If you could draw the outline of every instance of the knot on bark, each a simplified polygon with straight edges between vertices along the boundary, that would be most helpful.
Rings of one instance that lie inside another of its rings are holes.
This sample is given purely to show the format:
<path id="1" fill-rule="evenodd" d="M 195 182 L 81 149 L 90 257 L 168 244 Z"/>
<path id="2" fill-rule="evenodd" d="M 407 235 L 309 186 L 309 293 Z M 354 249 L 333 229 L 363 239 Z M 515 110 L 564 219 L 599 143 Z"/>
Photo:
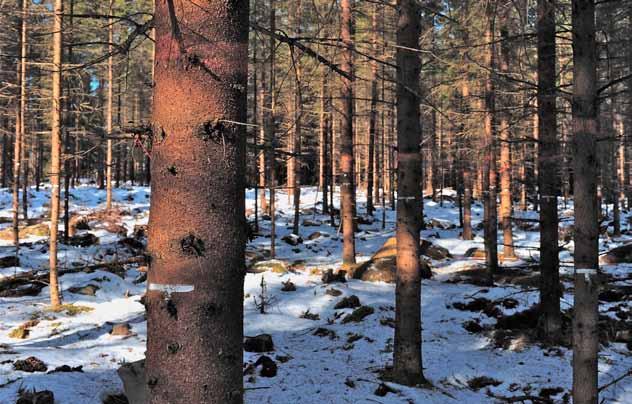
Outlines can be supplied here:
<path id="1" fill-rule="evenodd" d="M 177 342 L 173 342 L 167 345 L 167 351 L 171 354 L 175 354 L 183 347 Z"/>
<path id="2" fill-rule="evenodd" d="M 200 257 L 204 256 L 205 250 L 205 244 L 203 240 L 199 238 L 192 234 L 189 234 L 180 241 L 180 245 L 182 252 L 186 255 Z"/>
<path id="3" fill-rule="evenodd" d="M 206 142 L 211 141 L 215 143 L 225 143 L 227 142 L 232 143 L 235 139 L 234 133 L 231 127 L 233 125 L 227 125 L 226 122 L 220 119 L 216 119 L 211 121 L 207 121 L 201 124 L 196 132 L 196 137 Z"/>

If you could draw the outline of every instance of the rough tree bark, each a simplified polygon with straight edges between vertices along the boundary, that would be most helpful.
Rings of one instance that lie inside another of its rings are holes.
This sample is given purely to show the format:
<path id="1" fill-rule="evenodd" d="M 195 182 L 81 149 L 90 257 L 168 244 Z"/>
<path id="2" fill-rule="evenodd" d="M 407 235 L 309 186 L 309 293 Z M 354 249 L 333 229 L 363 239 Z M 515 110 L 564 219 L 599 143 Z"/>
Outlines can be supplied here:
<path id="1" fill-rule="evenodd" d="M 495 137 L 494 113 L 495 107 L 493 75 L 495 62 L 493 41 L 494 35 L 495 1 L 488 1 L 486 7 L 485 43 L 490 45 L 485 47 L 483 64 L 489 68 L 484 81 L 484 135 L 482 151 L 484 154 L 482 168 L 482 182 L 484 205 L 484 239 L 486 258 L 488 282 L 493 284 L 493 276 L 498 270 L 497 235 L 497 210 Z"/>
<path id="2" fill-rule="evenodd" d="M 354 222 L 355 208 L 354 175 L 353 119 L 353 38 L 353 23 L 352 6 L 353 0 L 341 0 L 341 36 L 343 45 L 341 69 L 352 78 L 341 77 L 342 82 L 341 91 L 342 106 L 341 111 L 342 117 L 341 121 L 340 146 L 341 153 L 340 170 L 341 217 L 343 236 L 343 266 L 353 265 L 356 261 L 355 252 Z"/>
<path id="3" fill-rule="evenodd" d="M 537 68 L 538 76 L 538 92 L 537 96 L 539 133 L 540 140 L 538 161 L 539 165 L 539 172 L 545 174 L 538 177 L 540 193 L 540 251 L 541 271 L 540 294 L 540 309 L 543 316 L 543 330 L 547 339 L 553 342 L 559 340 L 561 330 L 559 268 L 557 192 L 558 160 L 556 98 L 556 70 L 555 59 L 556 51 L 555 0 L 538 0 L 537 9 L 538 14 L 537 25 L 538 60 Z"/>
<path id="4" fill-rule="evenodd" d="M 52 83 L 51 137 L 51 166 L 49 176 L 51 184 L 50 219 L 49 256 L 50 280 L 50 293 L 51 305 L 54 309 L 62 303 L 58 284 L 58 261 L 57 252 L 58 226 L 60 206 L 61 136 L 62 102 L 62 59 L 63 51 L 62 42 L 63 0 L 55 0 L 54 7 Z"/>
<path id="5" fill-rule="evenodd" d="M 597 274 L 598 270 L 598 223 L 599 207 L 597 201 L 597 184 L 598 162 L 596 154 L 598 133 L 596 78 L 595 0 L 572 0 L 573 62 L 574 80 L 572 106 L 573 137 L 574 187 L 575 230 L 575 287 L 573 333 L 573 403 L 578 404 L 595 404 L 598 399 L 598 375 L 597 371 L 599 342 L 598 337 L 598 300 L 599 282 Z"/>
<path id="6" fill-rule="evenodd" d="M 243 403 L 242 366 L 244 253 L 246 238 L 244 198 L 245 176 L 245 126 L 238 123 L 246 121 L 246 103 L 248 48 L 248 1 L 205 1 L 177 3 L 168 0 L 155 3 L 156 53 L 153 123 L 154 133 L 148 251 L 151 257 L 147 293 L 148 338 L 147 343 L 146 378 L 149 404 L 207 403 Z"/>
<path id="7" fill-rule="evenodd" d="M 398 10 L 397 37 L 397 139 L 398 143 L 397 220 L 396 230 L 397 248 L 396 305 L 393 367 L 393 377 L 396 382 L 408 385 L 415 385 L 425 382 L 422 369 L 421 334 L 421 272 L 419 254 L 421 222 L 422 218 L 420 207 L 423 202 L 421 185 L 422 179 L 421 136 L 419 97 L 420 90 L 419 81 L 421 66 L 419 53 L 414 50 L 419 48 L 419 40 L 421 32 L 420 7 L 416 0 L 399 0 L 397 4 Z"/>

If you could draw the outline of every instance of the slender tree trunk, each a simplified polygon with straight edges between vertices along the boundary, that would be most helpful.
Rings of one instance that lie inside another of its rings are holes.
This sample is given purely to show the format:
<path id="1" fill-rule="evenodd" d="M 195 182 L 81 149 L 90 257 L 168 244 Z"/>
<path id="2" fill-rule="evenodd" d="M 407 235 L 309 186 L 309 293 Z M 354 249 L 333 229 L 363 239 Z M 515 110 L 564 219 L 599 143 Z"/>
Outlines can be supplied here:
<path id="1" fill-rule="evenodd" d="M 113 87 L 114 83 L 113 66 L 113 58 L 114 26 L 114 22 L 113 18 L 109 18 L 108 31 L 109 50 L 110 54 L 108 58 L 108 79 L 106 125 L 106 135 L 111 137 L 113 126 Z M 106 180 L 106 209 L 109 210 L 112 208 L 112 168 L 113 158 L 112 141 L 109 137 L 106 142 Z M 114 0 L 110 0 L 109 7 L 109 14 L 112 16 L 114 4 Z"/>
<path id="2" fill-rule="evenodd" d="M 462 153 L 461 157 L 463 193 L 463 229 L 462 236 L 463 240 L 471 240 L 473 239 L 471 218 L 472 220 L 472 172 L 471 158 L 464 153 Z M 470 108 L 469 99 L 470 95 L 469 76 L 462 83 L 461 87 L 462 103 L 462 110 L 465 122 L 464 127 L 463 134 L 464 149 L 470 149 L 471 145 L 468 132 L 470 128 L 469 119 Z"/>
<path id="3" fill-rule="evenodd" d="M 484 65 L 489 67 L 489 72 L 485 72 L 484 105 L 484 130 L 483 153 L 484 153 L 482 174 L 483 178 L 484 218 L 484 235 L 488 281 L 491 285 L 493 281 L 493 275 L 498 271 L 497 238 L 497 212 L 496 189 L 496 167 L 494 112 L 495 108 L 494 91 L 494 85 L 492 75 L 495 63 L 493 42 L 495 1 L 488 1 L 486 8 L 486 16 L 485 43 L 490 44 L 485 48 Z"/>
<path id="4" fill-rule="evenodd" d="M 397 241 L 397 260 L 396 303 L 393 372 L 394 380 L 400 384 L 415 385 L 425 382 L 422 370 L 421 331 L 421 270 L 419 256 L 421 222 L 420 207 L 423 203 L 422 190 L 422 162 L 420 146 L 421 141 L 419 83 L 421 66 L 419 54 L 413 50 L 419 48 L 419 40 L 421 32 L 420 9 L 416 0 L 399 0 L 397 4 L 398 10 L 397 39 L 397 90 L 398 192 L 396 237 Z"/>
<path id="5" fill-rule="evenodd" d="M 18 65 L 18 79 L 20 90 L 18 108 L 16 112 L 15 137 L 14 151 L 13 178 L 12 190 L 13 194 L 12 208 L 13 212 L 12 222 L 13 236 L 16 258 L 19 254 L 19 198 L 20 180 L 23 152 L 26 100 L 26 84 L 27 33 L 28 0 L 22 0 L 21 36 L 20 43 L 20 59 Z"/>
<path id="6" fill-rule="evenodd" d="M 23 139 L 22 156 L 23 177 L 22 184 L 22 216 L 24 221 L 27 222 L 28 220 L 28 195 L 29 165 L 31 158 L 31 154 L 30 150 L 31 146 L 26 135 L 26 123 L 25 114 L 23 114 L 22 123 L 21 130 L 22 128 L 22 141 Z"/>
<path id="7" fill-rule="evenodd" d="M 64 157 L 63 161 L 64 171 L 64 241 L 67 245 L 70 231 L 70 206 L 69 202 L 70 196 L 70 182 L 72 174 L 70 168 L 70 151 L 71 135 L 69 129 L 67 128 L 65 132 L 64 141 Z M 69 78 L 66 79 L 66 114 L 65 121 L 68 128 L 76 121 L 72 119 L 74 111 L 78 117 L 78 111 L 75 111 L 74 101 L 72 95 L 71 82 Z M 70 5 L 69 28 L 70 34 L 68 37 L 68 63 L 73 64 L 74 60 L 72 42 L 73 44 L 74 4 L 74 0 L 70 0 Z"/>
<path id="8" fill-rule="evenodd" d="M 353 25 L 352 4 L 354 0 L 341 0 L 341 11 L 342 15 L 341 26 L 341 35 L 343 46 L 341 69 L 352 78 L 342 77 L 341 95 L 342 103 L 342 117 L 340 138 L 341 156 L 341 182 L 340 186 L 341 202 L 341 215 L 343 235 L 343 266 L 354 265 L 356 261 L 355 254 L 354 220 L 355 210 L 354 170 L 353 123 L 353 40 Z"/>
<path id="9" fill-rule="evenodd" d="M 596 154 L 596 142 L 598 135 L 596 76 L 595 5 L 594 0 L 572 0 L 573 55 L 574 77 L 572 110 L 573 120 L 574 203 L 575 213 L 575 286 L 573 336 L 573 403 L 578 404 L 596 404 L 598 400 L 598 302 L 599 282 L 597 274 L 598 270 L 598 221 L 597 186 L 598 160 Z"/>
<path id="10" fill-rule="evenodd" d="M 537 30 L 538 52 L 538 117 L 540 141 L 538 161 L 540 173 L 547 173 L 538 177 L 540 193 L 540 251 L 541 271 L 540 294 L 540 309 L 543 316 L 543 330 L 547 338 L 552 342 L 558 341 L 561 335 L 561 325 L 560 302 L 561 292 L 559 280 L 558 222 L 557 201 L 557 180 L 559 171 L 557 163 L 558 156 L 556 98 L 556 70 L 555 59 L 556 51 L 555 0 L 538 0 L 538 23 Z"/>
<path id="11" fill-rule="evenodd" d="M 374 179 L 375 175 L 374 171 L 375 149 L 377 126 L 377 111 L 378 89 L 378 64 L 374 58 L 371 62 L 371 94 L 370 109 L 368 143 L 367 183 L 367 215 L 373 216 L 374 206 L 373 192 L 374 190 Z M 378 55 L 378 7 L 377 3 L 373 5 L 372 16 L 372 35 L 371 40 L 374 55 Z"/>
<path id="12" fill-rule="evenodd" d="M 151 198 L 148 251 L 151 257 L 147 297 L 148 336 L 147 343 L 146 382 L 148 387 L 148 404 L 215 403 L 243 404 L 243 276 L 246 229 L 244 204 L 246 139 L 244 126 L 230 122 L 245 122 L 248 54 L 248 1 L 238 0 L 228 2 L 208 1 L 197 3 L 156 2 L 155 18 L 156 36 L 156 54 L 153 126 L 166 134 L 165 139 L 153 143 Z M 199 12 L 201 3 L 206 12 Z"/>
<path id="13" fill-rule="evenodd" d="M 55 0 L 54 7 L 53 46 L 52 99 L 51 122 L 51 167 L 49 176 L 51 183 L 49 257 L 50 279 L 49 285 L 50 289 L 51 306 L 55 308 L 61 304 L 61 296 L 58 284 L 58 261 L 57 252 L 58 226 L 60 206 L 61 136 L 62 102 L 62 62 L 63 48 L 62 40 L 63 0 Z"/>
<path id="14" fill-rule="evenodd" d="M 265 147 L 267 155 L 267 167 L 268 173 L 267 178 L 269 190 L 270 206 L 269 206 L 271 226 L 270 231 L 270 254 L 273 259 L 276 255 L 276 188 L 277 184 L 276 175 L 276 102 L 275 88 L 276 86 L 275 63 L 275 40 L 271 35 L 269 46 L 269 85 L 267 97 L 268 113 L 266 125 L 266 143 Z M 273 33 L 276 29 L 276 17 L 275 0 L 270 0 L 270 29 Z"/>
<path id="15" fill-rule="evenodd" d="M 501 224 L 503 232 L 503 260 L 515 259 L 516 257 L 513 245 L 512 212 L 513 208 L 512 204 L 511 177 L 512 164 L 511 163 L 511 137 L 509 121 L 510 117 L 509 112 L 505 111 L 500 114 L 500 165 L 499 169 L 500 175 L 500 206 Z M 509 39 L 508 22 L 510 10 L 503 10 L 502 25 L 500 31 L 501 35 L 500 58 L 500 73 L 509 75 L 510 49 L 511 44 Z M 508 94 L 503 97 L 505 108 L 509 108 L 511 99 Z"/>
<path id="16" fill-rule="evenodd" d="M 527 146 L 525 143 L 522 147 L 522 151 L 520 169 L 520 210 L 524 212 L 528 210 L 527 189 L 527 165 L 528 155 Z"/>
<path id="17" fill-rule="evenodd" d="M 293 53 L 294 63 L 295 82 L 294 103 L 294 125 L 292 149 L 294 156 L 289 159 L 293 163 L 291 167 L 292 174 L 291 183 L 294 210 L 293 233 L 299 235 L 300 213 L 300 197 L 301 193 L 300 184 L 301 154 L 303 102 L 302 99 L 302 76 L 301 53 Z M 294 0 L 295 11 L 294 15 L 295 23 L 295 33 L 297 37 L 301 37 L 302 11 L 302 7 L 301 0 Z"/>
<path id="18" fill-rule="evenodd" d="M 1 187 L 3 188 L 7 187 L 8 168 L 9 152 L 8 147 L 9 149 L 9 135 L 4 134 L 2 138 L 3 145 L 2 146 L 2 168 Z"/>
<path id="19" fill-rule="evenodd" d="M 328 194 L 329 179 L 328 168 L 329 163 L 328 160 L 329 155 L 328 148 L 329 147 L 328 142 L 329 135 L 327 131 L 328 129 L 329 121 L 326 98 L 327 98 L 327 81 L 328 77 L 327 72 L 327 66 L 322 66 L 322 76 L 320 92 L 320 98 L 319 145 L 319 188 L 322 192 L 322 213 L 325 214 L 329 211 Z"/>

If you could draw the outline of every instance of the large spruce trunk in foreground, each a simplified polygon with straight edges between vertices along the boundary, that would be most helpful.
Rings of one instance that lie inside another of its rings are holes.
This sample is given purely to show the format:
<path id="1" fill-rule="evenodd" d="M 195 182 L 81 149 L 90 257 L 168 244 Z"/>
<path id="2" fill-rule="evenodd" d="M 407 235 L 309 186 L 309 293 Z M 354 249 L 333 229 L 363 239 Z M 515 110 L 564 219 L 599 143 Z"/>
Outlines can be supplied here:
<path id="1" fill-rule="evenodd" d="M 156 52 L 153 125 L 152 174 L 148 248 L 151 260 L 148 278 L 147 306 L 148 328 L 146 375 L 149 403 L 243 403 L 242 368 L 244 250 L 245 246 L 244 180 L 245 164 L 245 126 L 238 124 L 246 120 L 248 0 L 177 2 L 166 0 L 155 3 Z"/>
<path id="2" fill-rule="evenodd" d="M 596 65 L 597 61 L 595 37 L 595 7 L 594 0 L 573 0 L 572 5 L 574 80 L 572 106 L 573 153 L 574 169 L 575 250 L 574 255 L 575 272 L 575 287 L 573 333 L 573 403 L 578 404 L 592 404 L 598 402 L 598 324 L 598 298 L 599 284 L 597 275 L 598 265 L 598 221 L 597 184 L 598 162 L 596 153 L 598 132 L 597 109 L 597 85 Z"/>
<path id="3" fill-rule="evenodd" d="M 422 213 L 422 163 L 420 146 L 421 142 L 419 80 L 421 65 L 418 51 L 421 29 L 420 10 L 416 0 L 399 0 L 398 4 L 397 49 L 397 138 L 398 145 L 397 216 L 396 234 L 397 244 L 396 317 L 394 347 L 394 362 L 393 377 L 396 382 L 408 385 L 414 385 L 424 382 L 422 370 L 421 335 L 421 271 L 419 257 L 419 248 Z"/>
<path id="4" fill-rule="evenodd" d="M 540 195 L 540 248 L 541 266 L 540 309 L 543 315 L 543 325 L 546 338 L 552 341 L 558 341 L 561 332 L 559 266 L 558 235 L 557 189 L 558 168 L 557 161 L 558 157 L 557 136 L 556 100 L 556 73 L 555 56 L 556 52 L 555 37 L 555 0 L 538 0 L 538 24 L 537 28 L 538 60 L 537 70 L 538 74 L 538 92 L 537 96 L 539 135 L 539 174 L 538 178 Z"/>

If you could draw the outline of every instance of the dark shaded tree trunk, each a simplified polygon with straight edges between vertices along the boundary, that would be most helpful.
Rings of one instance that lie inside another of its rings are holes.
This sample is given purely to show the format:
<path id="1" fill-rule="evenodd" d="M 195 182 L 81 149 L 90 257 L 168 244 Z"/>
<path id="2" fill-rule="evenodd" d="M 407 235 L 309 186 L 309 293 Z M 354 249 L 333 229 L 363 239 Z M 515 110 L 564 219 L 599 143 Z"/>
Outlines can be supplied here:
<path id="1" fill-rule="evenodd" d="M 598 270 L 598 221 L 599 207 L 597 203 L 597 184 L 598 160 L 596 155 L 598 131 L 597 110 L 597 92 L 595 26 L 595 0 L 572 0 L 573 59 L 574 80 L 572 106 L 573 136 L 574 192 L 575 226 L 575 287 L 573 333 L 573 403 L 578 404 L 595 404 L 598 400 L 598 301 L 599 283 L 597 274 Z"/>
<path id="2" fill-rule="evenodd" d="M 397 100 L 398 180 L 397 225 L 396 229 L 397 249 L 396 303 L 393 369 L 393 377 L 396 382 L 408 385 L 415 385 L 425 382 L 422 370 L 421 331 L 421 270 L 419 256 L 421 222 L 422 218 L 420 207 L 423 203 L 422 192 L 422 162 L 420 145 L 421 141 L 419 82 L 421 66 L 418 50 L 421 31 L 420 8 L 416 0 L 399 0 L 397 4 L 398 10 L 397 37 Z"/>
<path id="3" fill-rule="evenodd" d="M 541 271 L 540 294 L 540 308 L 543 315 L 543 330 L 547 338 L 552 342 L 559 341 L 561 329 L 560 300 L 561 294 L 559 279 L 558 221 L 557 200 L 557 181 L 559 170 L 557 163 L 558 154 L 556 101 L 556 70 L 555 59 L 556 51 L 555 0 L 538 0 L 538 23 L 537 30 L 538 52 L 538 92 L 537 96 L 539 133 L 540 140 L 538 161 L 539 165 L 539 172 L 545 174 L 538 177 L 540 193 L 540 251 Z"/>
<path id="4" fill-rule="evenodd" d="M 153 126 L 166 136 L 154 138 L 152 161 L 151 207 L 148 250 L 151 257 L 147 297 L 148 329 L 146 373 L 148 404 L 229 403 L 239 404 L 243 402 L 242 368 L 244 251 L 246 239 L 244 198 L 245 176 L 245 126 L 232 122 L 245 122 L 248 54 L 248 1 L 180 3 L 169 0 L 155 3 L 156 51 Z"/>

